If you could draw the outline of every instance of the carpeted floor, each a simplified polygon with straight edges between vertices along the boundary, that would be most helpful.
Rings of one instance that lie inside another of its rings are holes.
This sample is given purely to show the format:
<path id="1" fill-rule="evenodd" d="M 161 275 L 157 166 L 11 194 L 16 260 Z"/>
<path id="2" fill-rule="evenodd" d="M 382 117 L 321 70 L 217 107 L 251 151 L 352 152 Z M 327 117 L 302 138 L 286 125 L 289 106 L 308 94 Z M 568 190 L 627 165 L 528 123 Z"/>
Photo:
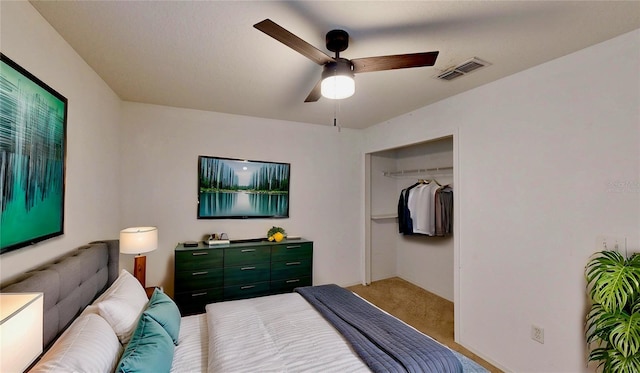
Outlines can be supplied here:
<path id="1" fill-rule="evenodd" d="M 377 306 L 395 316 L 442 343 L 474 360 L 492 372 L 503 372 L 454 342 L 454 307 L 453 303 L 406 281 L 397 277 L 372 282 L 369 286 L 357 285 L 348 288 Z"/>

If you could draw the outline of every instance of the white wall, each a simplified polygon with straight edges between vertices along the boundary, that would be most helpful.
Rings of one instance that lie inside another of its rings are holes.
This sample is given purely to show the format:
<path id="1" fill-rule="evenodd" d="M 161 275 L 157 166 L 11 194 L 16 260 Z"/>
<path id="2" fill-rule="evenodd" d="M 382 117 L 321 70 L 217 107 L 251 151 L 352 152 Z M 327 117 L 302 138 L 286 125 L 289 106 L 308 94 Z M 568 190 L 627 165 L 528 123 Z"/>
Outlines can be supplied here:
<path id="1" fill-rule="evenodd" d="M 1 52 L 56 90 L 68 99 L 65 214 L 64 219 L 64 235 L 24 248 L 4 254 L 0 258 L 0 283 L 26 270 L 58 257 L 76 247 L 97 239 L 118 238 L 119 205 L 112 202 L 118 200 L 120 183 L 119 172 L 120 159 L 118 150 L 120 111 L 120 100 L 113 92 L 40 15 L 27 1 L 1 1 L 0 6 L 0 44 Z"/>
<path id="2" fill-rule="evenodd" d="M 361 214 L 364 199 L 360 187 L 363 167 L 359 140 L 361 136 L 359 131 L 329 127 L 159 106 L 131 103 L 123 103 L 123 110 L 121 154 L 124 161 L 122 167 L 122 193 L 120 199 L 122 210 L 122 226 L 155 225 L 159 230 L 159 249 L 147 255 L 147 285 L 164 285 L 169 293 L 173 294 L 173 250 L 178 242 L 201 239 L 204 234 L 212 232 L 226 232 L 231 239 L 264 237 L 272 225 L 282 226 L 290 235 L 298 235 L 314 241 L 314 285 L 332 282 L 342 285 L 351 285 L 360 282 L 361 254 L 364 225 Z M 197 201 L 197 155 L 206 155 L 291 163 L 290 219 L 200 220 L 196 219 Z M 123 263 L 125 267 L 134 265 L 132 259 Z"/>
<path id="3" fill-rule="evenodd" d="M 627 237 L 629 251 L 640 251 L 640 81 L 639 50 L 640 29 L 630 33 L 374 126 L 366 131 L 365 151 L 375 151 L 437 137 L 443 133 L 459 131 L 458 178 L 456 186 L 456 203 L 459 207 L 457 238 L 459 242 L 459 300 L 456 309 L 458 313 L 459 342 L 510 371 L 523 372 L 587 372 L 583 325 L 586 306 L 583 266 L 596 249 L 596 236 L 601 235 Z M 531 323 L 545 328 L 545 344 L 540 344 L 530 339 Z"/>

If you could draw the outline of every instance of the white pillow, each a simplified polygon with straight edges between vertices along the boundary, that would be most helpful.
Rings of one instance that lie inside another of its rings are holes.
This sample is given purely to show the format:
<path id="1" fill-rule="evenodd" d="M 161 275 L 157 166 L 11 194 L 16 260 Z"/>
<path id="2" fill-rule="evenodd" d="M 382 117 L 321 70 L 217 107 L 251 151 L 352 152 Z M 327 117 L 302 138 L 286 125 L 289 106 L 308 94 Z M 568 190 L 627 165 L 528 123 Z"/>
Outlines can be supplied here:
<path id="1" fill-rule="evenodd" d="M 110 325 L 99 315 L 90 313 L 79 317 L 60 337 L 30 372 L 38 373 L 43 372 L 110 372 L 114 371 L 122 353 L 123 349 L 116 335 Z"/>
<path id="2" fill-rule="evenodd" d="M 98 312 L 111 326 L 120 341 L 123 345 L 127 344 L 136 327 L 137 323 L 149 300 L 144 289 L 138 280 L 125 270 L 123 269 L 118 277 L 111 286 L 102 296 L 98 298 L 94 304 L 97 306 Z"/>

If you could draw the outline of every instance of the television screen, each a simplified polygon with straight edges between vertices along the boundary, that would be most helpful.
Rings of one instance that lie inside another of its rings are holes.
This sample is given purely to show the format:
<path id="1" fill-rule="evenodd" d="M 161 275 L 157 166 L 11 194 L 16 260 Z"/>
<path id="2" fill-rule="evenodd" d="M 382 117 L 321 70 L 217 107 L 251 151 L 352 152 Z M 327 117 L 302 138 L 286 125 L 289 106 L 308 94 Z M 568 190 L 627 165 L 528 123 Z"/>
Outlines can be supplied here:
<path id="1" fill-rule="evenodd" d="M 245 160 L 206 156 L 198 156 L 198 219 L 216 219 L 276 218 L 287 218 L 289 214 L 289 190 L 290 164 L 273 162 Z"/>
<path id="2" fill-rule="evenodd" d="M 64 220 L 65 170 L 67 102 L 66 98 L 0 52 L 0 232 L 0 255 L 63 234 Z"/>

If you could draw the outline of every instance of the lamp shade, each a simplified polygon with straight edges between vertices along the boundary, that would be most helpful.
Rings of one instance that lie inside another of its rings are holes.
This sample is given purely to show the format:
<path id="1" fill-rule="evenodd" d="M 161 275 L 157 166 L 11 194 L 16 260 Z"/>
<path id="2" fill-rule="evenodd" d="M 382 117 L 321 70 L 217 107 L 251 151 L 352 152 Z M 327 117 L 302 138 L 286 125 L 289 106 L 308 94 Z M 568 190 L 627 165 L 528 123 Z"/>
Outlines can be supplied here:
<path id="1" fill-rule="evenodd" d="M 355 84 L 354 79 L 348 76 L 339 76 L 332 76 L 324 79 L 321 84 L 321 92 L 324 97 L 332 99 L 342 99 L 347 98 L 353 95 L 355 91 Z"/>
<path id="2" fill-rule="evenodd" d="M 22 372 L 28 368 L 43 351 L 43 293 L 0 293 L 0 372 Z"/>
<path id="3" fill-rule="evenodd" d="M 158 231 L 156 227 L 130 227 L 132 228 L 127 228 L 120 231 L 120 252 L 124 254 L 140 254 L 152 251 L 156 249 L 158 245 Z"/>
<path id="4" fill-rule="evenodd" d="M 331 99 L 343 99 L 352 96 L 355 92 L 355 82 L 351 62 L 345 59 L 340 58 L 333 62 L 329 63 L 325 65 L 322 76 L 321 89 L 322 96 Z"/>

